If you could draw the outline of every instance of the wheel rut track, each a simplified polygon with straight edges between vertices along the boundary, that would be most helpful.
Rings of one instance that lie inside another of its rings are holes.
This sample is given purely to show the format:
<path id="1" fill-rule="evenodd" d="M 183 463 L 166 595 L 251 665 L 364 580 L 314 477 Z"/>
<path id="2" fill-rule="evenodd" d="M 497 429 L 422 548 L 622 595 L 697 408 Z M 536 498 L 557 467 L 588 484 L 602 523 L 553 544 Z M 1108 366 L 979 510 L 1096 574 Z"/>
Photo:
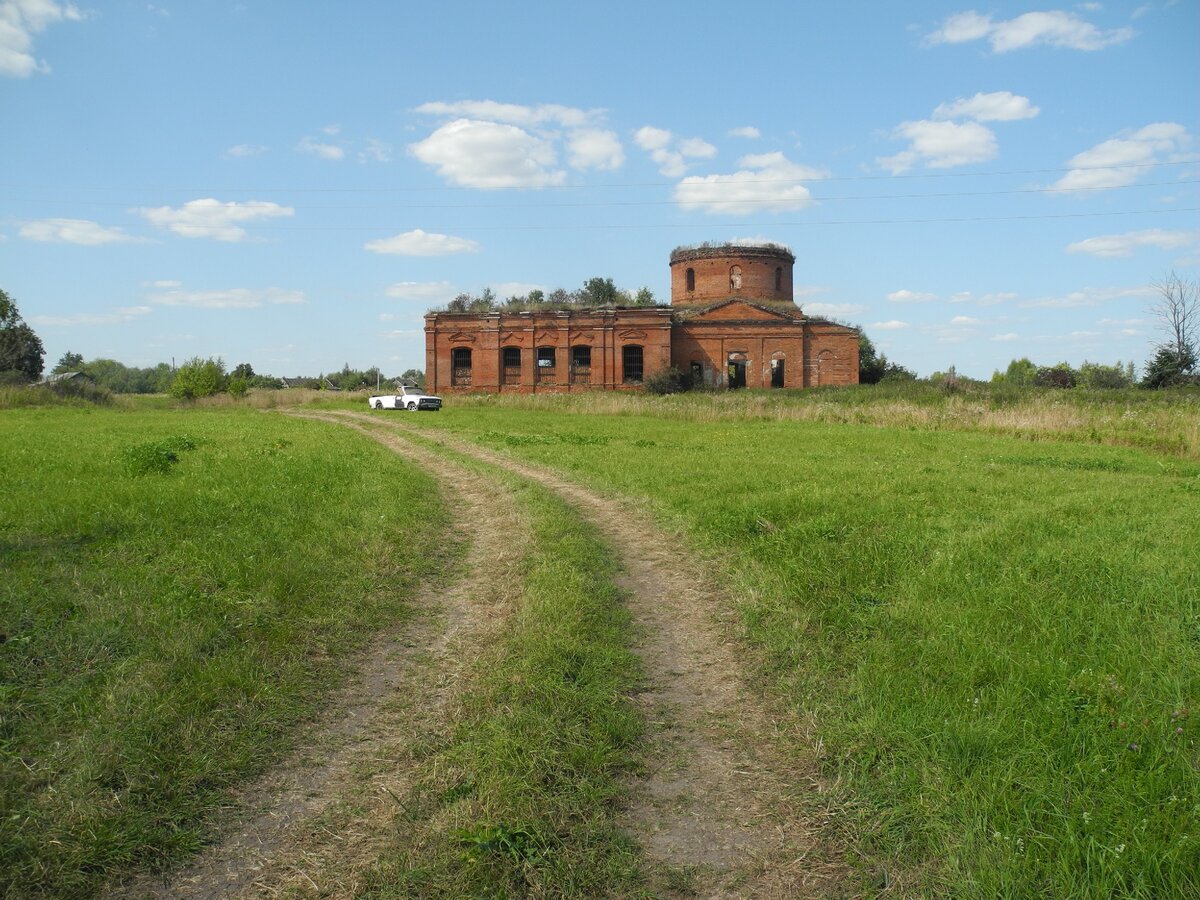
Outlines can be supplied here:
<path id="1" fill-rule="evenodd" d="M 623 572 L 619 579 L 639 634 L 635 647 L 647 674 L 647 688 L 637 698 L 653 731 L 645 772 L 630 783 L 630 799 L 622 824 L 637 837 L 656 866 L 655 889 L 670 895 L 671 870 L 689 870 L 693 889 L 686 894 L 710 897 L 827 897 L 853 894 L 852 880 L 814 794 L 823 790 L 813 762 L 784 758 L 773 735 L 777 725 L 760 696 L 746 683 L 745 648 L 738 639 L 734 606 L 705 566 L 631 503 L 599 494 L 541 466 L 529 464 L 458 438 L 366 414 L 341 411 L 333 414 L 348 424 L 368 423 L 392 433 L 409 434 L 538 482 L 569 502 L 600 532 L 618 556 Z"/>
<path id="2" fill-rule="evenodd" d="M 450 584 L 426 590 L 414 598 L 414 619 L 373 641 L 359 659 L 353 677 L 329 699 L 326 715 L 311 727 L 293 755 L 234 799 L 233 808 L 248 811 L 226 824 L 226 838 L 202 852 L 192 864 L 168 880 L 142 875 L 109 892 L 110 896 L 180 898 L 271 897 L 285 895 L 353 896 L 361 888 L 360 875 L 372 863 L 417 769 L 411 753 L 417 742 L 448 731 L 468 658 L 501 626 L 510 608 L 520 560 L 527 551 L 530 530 L 509 490 L 497 479 L 484 476 L 398 436 L 320 414 L 291 413 L 355 428 L 400 453 L 434 475 L 451 496 L 455 530 L 470 542 L 462 575 Z"/>

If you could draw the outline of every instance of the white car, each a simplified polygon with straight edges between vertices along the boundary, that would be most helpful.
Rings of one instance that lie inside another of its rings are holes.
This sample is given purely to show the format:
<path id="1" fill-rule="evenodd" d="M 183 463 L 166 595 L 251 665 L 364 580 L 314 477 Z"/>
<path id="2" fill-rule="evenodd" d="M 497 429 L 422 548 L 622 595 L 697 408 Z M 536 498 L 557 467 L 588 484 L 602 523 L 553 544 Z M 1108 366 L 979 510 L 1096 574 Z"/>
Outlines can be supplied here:
<path id="1" fill-rule="evenodd" d="M 390 409 L 405 409 L 411 411 L 423 410 L 440 411 L 442 404 L 442 398 L 421 393 L 414 388 L 401 385 L 395 395 L 385 395 L 371 396 L 368 401 L 370 407 L 377 410 Z"/>

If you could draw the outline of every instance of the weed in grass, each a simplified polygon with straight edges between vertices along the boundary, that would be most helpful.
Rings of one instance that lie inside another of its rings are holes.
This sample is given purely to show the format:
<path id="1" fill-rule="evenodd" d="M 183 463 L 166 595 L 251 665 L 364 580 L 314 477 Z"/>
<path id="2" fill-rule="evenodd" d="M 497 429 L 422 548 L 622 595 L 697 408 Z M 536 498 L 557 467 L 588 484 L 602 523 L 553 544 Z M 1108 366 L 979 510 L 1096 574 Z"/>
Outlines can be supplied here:
<path id="1" fill-rule="evenodd" d="M 122 455 L 127 473 L 134 477 L 150 474 L 167 474 L 179 460 L 179 453 L 195 449 L 195 444 L 189 437 L 180 435 L 149 442 L 143 442 L 124 449 Z"/>

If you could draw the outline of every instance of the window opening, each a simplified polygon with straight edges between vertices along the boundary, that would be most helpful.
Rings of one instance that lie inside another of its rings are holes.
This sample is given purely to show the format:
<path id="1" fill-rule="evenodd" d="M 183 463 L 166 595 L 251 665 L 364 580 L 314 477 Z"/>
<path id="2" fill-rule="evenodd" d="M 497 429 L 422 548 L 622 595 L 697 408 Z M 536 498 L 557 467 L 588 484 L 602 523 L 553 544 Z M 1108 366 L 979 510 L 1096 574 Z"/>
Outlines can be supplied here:
<path id="1" fill-rule="evenodd" d="M 570 379 L 573 384 L 590 384 L 591 346 L 573 346 L 571 350 L 571 360 Z"/>
<path id="2" fill-rule="evenodd" d="M 521 349 L 517 347 L 504 347 L 502 353 L 503 381 L 504 385 L 519 385 L 521 380 Z"/>
<path id="3" fill-rule="evenodd" d="M 776 267 L 775 272 L 775 291 L 779 293 L 782 289 L 782 267 Z"/>
<path id="4" fill-rule="evenodd" d="M 690 292 L 695 290 L 695 272 L 694 268 L 688 268 L 686 271 L 686 289 Z"/>
<path id="5" fill-rule="evenodd" d="M 452 348 L 452 384 L 467 386 L 471 385 L 472 365 L 472 357 L 470 348 Z"/>
<path id="6" fill-rule="evenodd" d="M 739 291 L 742 287 L 742 271 L 740 267 L 736 265 L 731 267 L 730 274 L 730 287 L 731 291 Z"/>
<path id="7" fill-rule="evenodd" d="M 627 345 L 622 349 L 623 377 L 623 383 L 640 383 L 643 379 L 644 366 L 643 347 L 636 345 Z"/>
<path id="8" fill-rule="evenodd" d="M 690 367 L 693 384 L 698 386 L 704 383 L 704 370 L 703 363 L 699 361 L 694 361 L 690 363 Z"/>
<path id="9" fill-rule="evenodd" d="M 783 388 L 785 376 L 785 362 L 783 358 L 775 358 L 770 361 L 771 379 L 771 388 Z"/>
<path id="10" fill-rule="evenodd" d="M 537 352 L 537 365 L 536 370 L 538 383 L 552 383 L 556 381 L 556 349 L 552 347 L 538 347 Z"/>

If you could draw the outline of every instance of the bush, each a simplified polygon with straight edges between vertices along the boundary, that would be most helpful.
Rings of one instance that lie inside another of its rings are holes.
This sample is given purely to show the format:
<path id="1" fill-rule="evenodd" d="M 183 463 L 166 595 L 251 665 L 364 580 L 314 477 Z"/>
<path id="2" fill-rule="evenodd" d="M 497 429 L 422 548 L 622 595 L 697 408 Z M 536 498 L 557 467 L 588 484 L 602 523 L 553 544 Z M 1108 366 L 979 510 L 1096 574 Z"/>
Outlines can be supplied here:
<path id="1" fill-rule="evenodd" d="M 1068 364 L 1064 362 L 1051 367 L 1038 367 L 1034 380 L 1034 385 L 1042 387 L 1067 388 L 1075 387 L 1078 380 L 1078 373 Z"/>
<path id="2" fill-rule="evenodd" d="M 222 359 L 202 359 L 195 356 L 179 367 L 171 384 L 170 393 L 175 398 L 188 400 L 210 396 L 225 390 L 227 382 L 224 363 Z"/>
<path id="3" fill-rule="evenodd" d="M 249 386 L 246 378 L 242 377 L 234 377 L 229 380 L 227 391 L 230 395 L 236 398 L 242 398 L 247 394 Z"/>
<path id="4" fill-rule="evenodd" d="M 126 448 L 123 453 L 126 470 L 131 476 L 140 476 L 150 474 L 167 474 L 179 459 L 178 452 L 194 449 L 195 443 L 189 437 L 181 435 L 141 444 Z"/>
<path id="5" fill-rule="evenodd" d="M 662 395 L 687 392 L 693 388 L 693 379 L 690 373 L 685 373 L 675 367 L 669 367 L 644 379 L 643 386 L 648 393 Z"/>
<path id="6" fill-rule="evenodd" d="M 73 398 L 100 405 L 108 405 L 112 403 L 114 393 L 106 387 L 96 384 L 86 378 L 74 378 L 69 380 L 56 382 L 50 385 L 50 388 L 55 395 L 65 398 Z"/>

